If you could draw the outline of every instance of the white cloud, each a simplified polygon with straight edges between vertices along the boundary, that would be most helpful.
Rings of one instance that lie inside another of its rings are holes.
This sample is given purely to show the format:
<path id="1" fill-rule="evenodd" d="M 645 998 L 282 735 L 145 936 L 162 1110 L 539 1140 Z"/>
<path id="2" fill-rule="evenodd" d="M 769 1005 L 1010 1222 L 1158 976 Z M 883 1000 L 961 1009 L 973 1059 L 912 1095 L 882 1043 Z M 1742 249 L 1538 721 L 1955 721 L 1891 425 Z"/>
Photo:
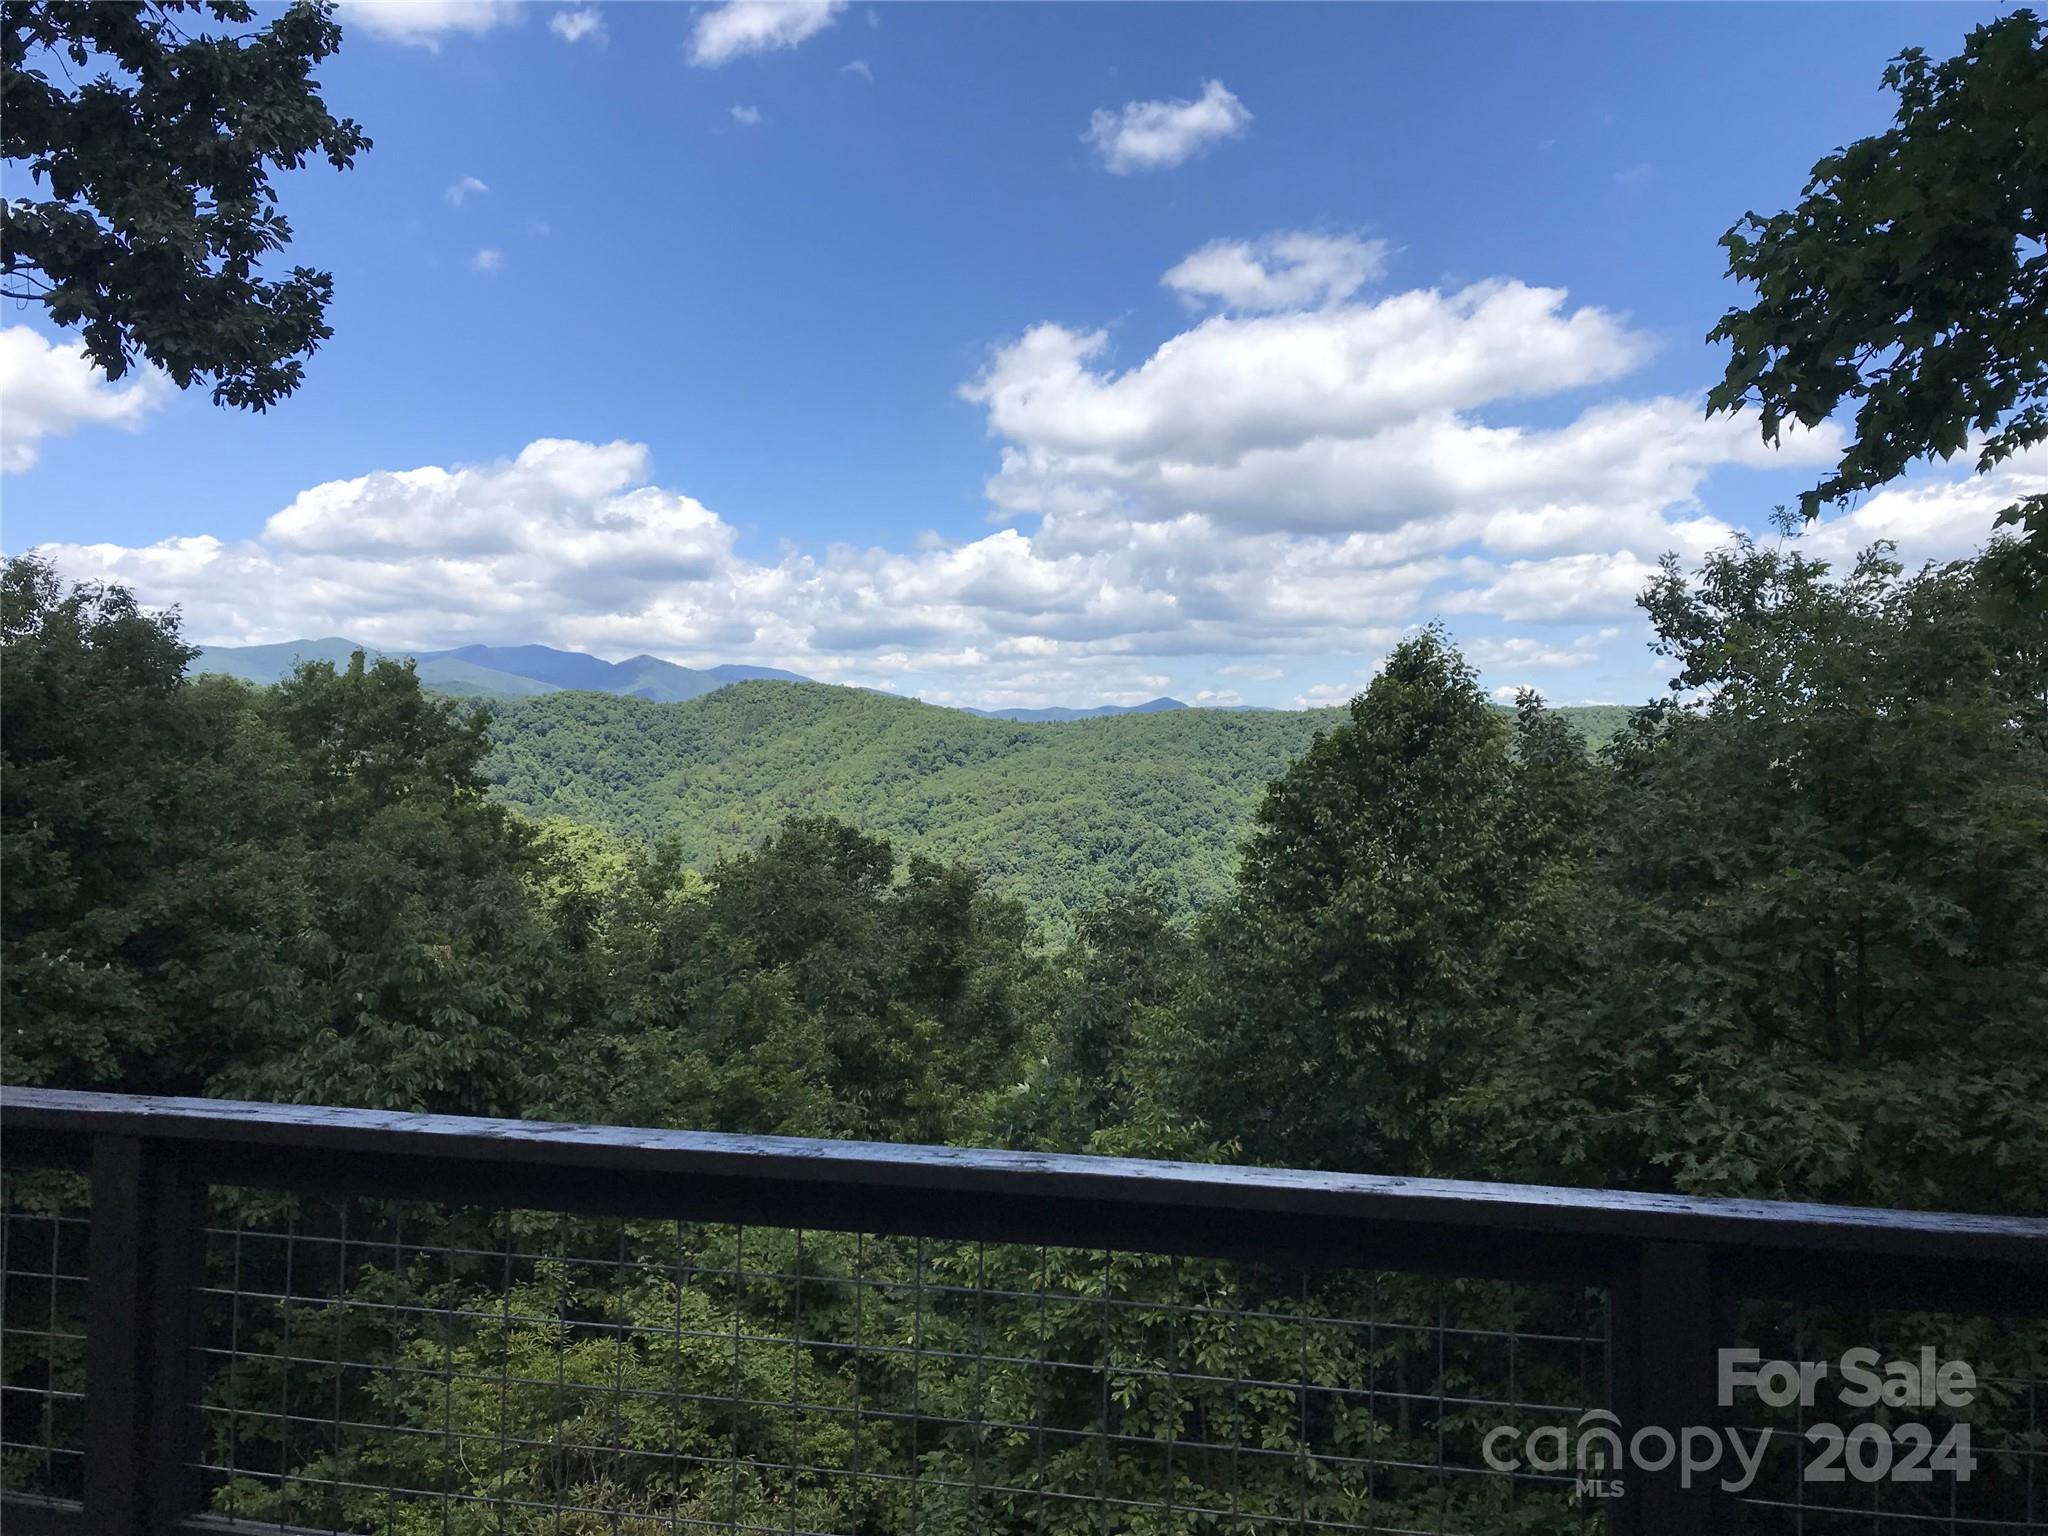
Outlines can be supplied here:
<path id="1" fill-rule="evenodd" d="M 1486 635 L 1467 640 L 1461 648 L 1467 659 L 1483 670 L 1506 667 L 1571 668 L 1587 666 L 1600 660 L 1605 646 L 1620 634 L 1619 627 L 1607 627 L 1594 632 L 1583 633 L 1567 643 L 1536 637 L 1508 635 Z"/>
<path id="2" fill-rule="evenodd" d="M 871 67 L 865 59 L 854 59 L 841 66 L 840 73 L 855 75 L 862 79 L 872 83 L 873 77 Z"/>
<path id="3" fill-rule="evenodd" d="M 729 0 L 699 14 L 691 38 L 691 63 L 700 67 L 718 67 L 737 57 L 795 47 L 828 26 L 843 7 L 846 0 Z"/>
<path id="4" fill-rule="evenodd" d="M 1242 136 L 1253 116 L 1219 80 L 1206 81 L 1201 97 L 1191 100 L 1133 101 L 1118 110 L 1096 109 L 1083 140 L 1094 145 L 1105 167 L 1116 174 L 1176 167 L 1213 142 Z"/>
<path id="5" fill-rule="evenodd" d="M 1698 399 L 1616 394 L 1649 345 L 1623 317 L 1509 280 L 1446 292 L 1419 290 L 1359 301 L 1304 288 L 1304 310 L 1210 316 L 1119 370 L 1106 335 L 1041 324 L 998 352 L 962 393 L 982 406 L 1002 460 L 989 492 L 1004 525 L 974 539 L 921 535 L 906 549 L 846 546 L 742 557 L 732 524 L 684 493 L 655 484 L 645 447 L 545 440 L 498 464 L 404 468 L 311 487 L 241 544 L 194 533 L 141 548 L 71 545 L 51 551 L 69 574 L 126 580 L 150 603 L 181 603 L 196 641 L 259 641 L 333 632 L 392 647 L 526 639 L 616 656 L 646 651 L 694 664 L 743 660 L 987 707 L 1230 693 L 1338 704 L 1365 685 L 1377 661 L 1419 622 L 1446 615 L 1489 686 L 1568 672 L 1575 693 L 1636 697 L 1645 672 L 1619 660 L 1645 633 L 1633 603 L 1666 548 L 1695 558 L 1734 530 L 1700 503 L 1701 484 L 1721 466 L 1812 466 L 1836 447 L 1828 432 L 1765 449 L 1750 418 L 1704 419 Z M 1976 547 L 1998 507 L 2048 482 L 2048 448 L 1977 481 L 1922 476 L 1807 534 L 1819 553 L 1897 536 L 1907 559 Z M 1551 397 L 1603 385 L 1605 399 L 1560 411 Z M 1531 401 L 1548 405 L 1542 425 L 1517 424 Z"/>
<path id="6" fill-rule="evenodd" d="M 341 0 L 340 13 L 345 26 L 356 22 L 375 35 L 404 44 L 437 50 L 442 36 L 454 33 L 478 35 L 515 21 L 518 7 L 510 0 Z"/>
<path id="7" fill-rule="evenodd" d="M 450 186 L 445 193 L 446 199 L 451 205 L 459 207 L 471 196 L 487 193 L 490 189 L 482 180 L 472 175 L 468 175 L 461 178 Z"/>
<path id="8" fill-rule="evenodd" d="M 653 484 L 650 454 L 641 444 L 539 440 L 506 462 L 379 472 L 308 488 L 242 543 L 196 534 L 137 548 L 106 544 L 46 547 L 68 577 L 122 580 L 149 603 L 182 605 L 190 638 L 202 642 L 275 641 L 331 632 L 389 648 L 530 640 L 617 657 L 646 651 L 695 665 L 741 660 L 788 667 L 809 675 L 992 707 L 1105 700 L 1132 704 L 1168 691 L 1234 693 L 1224 680 L 1271 684 L 1309 664 L 1331 679 L 1297 695 L 1304 707 L 1342 703 L 1368 682 L 1375 664 L 1419 621 L 1446 613 L 1475 663 L 1521 681 L 1550 668 L 1590 676 L 1643 633 L 1631 604 L 1654 567 L 1631 550 L 1587 550 L 1535 562 L 1410 552 L 1368 537 L 1238 530 L 1191 513 L 1171 521 L 1052 518 L 1035 534 L 1007 527 L 970 541 L 924 540 L 912 551 L 849 546 L 756 559 L 739 554 L 734 526 L 691 496 Z M 1544 624 L 1594 619 L 1569 637 L 1498 631 L 1497 622 Z"/>
<path id="9" fill-rule="evenodd" d="M 1341 549 L 1196 530 L 1135 528 L 1091 551 L 1058 551 L 1013 528 L 963 543 L 936 541 L 912 553 L 849 546 L 758 561 L 736 554 L 734 528 L 693 498 L 650 484 L 648 450 L 637 444 L 540 440 L 503 463 L 380 472 L 308 488 L 243 543 L 192 534 L 137 548 L 106 544 L 47 547 L 67 575 L 125 581 L 148 602 L 181 604 L 193 640 L 256 642 L 331 632 L 390 647 L 518 638 L 619 656 L 644 651 L 699 663 L 745 659 L 790 667 L 820 678 L 867 682 L 889 679 L 930 696 L 1005 706 L 1103 698 L 1134 703 L 1166 691 L 1178 658 L 1382 651 L 1394 633 L 1369 616 L 1409 610 L 1441 569 L 1429 564 L 1383 570 L 1347 561 Z"/>
<path id="10" fill-rule="evenodd" d="M 486 274 L 498 271 L 503 265 L 503 252 L 495 248 L 482 248 L 475 253 L 470 264 L 473 271 Z"/>
<path id="11" fill-rule="evenodd" d="M 1228 463 L 1261 448 L 1292 447 L 1328 434 L 1352 437 L 1497 400 L 1539 397 L 1622 376 L 1648 355 L 1649 341 L 1613 314 L 1590 306 L 1566 312 L 1564 291 L 1498 280 L 1450 293 L 1418 289 L 1368 304 L 1308 313 L 1209 319 L 1166 342 L 1140 364 L 1120 374 L 1090 367 L 1108 353 L 1108 335 L 1042 324 L 998 352 L 965 397 L 988 406 L 990 429 L 1034 451 L 1112 462 L 1170 455 Z"/>
<path id="12" fill-rule="evenodd" d="M 1571 622 L 1626 614 L 1634 610 L 1636 598 L 1657 572 L 1656 562 L 1625 549 L 1611 552 L 1573 554 L 1545 560 L 1511 562 L 1495 579 L 1481 586 L 1449 595 L 1443 605 L 1448 612 L 1486 614 L 1512 622 Z"/>
<path id="13" fill-rule="evenodd" d="M 1342 538 L 1357 557 L 1387 563 L 1468 548 L 1515 560 L 1623 547 L 1646 559 L 1671 546 L 1694 552 L 1726 537 L 1730 526 L 1702 513 L 1694 498 L 1717 465 L 1820 464 L 1839 443 L 1833 429 L 1787 436 L 1781 450 L 1764 449 L 1749 417 L 1704 418 L 1697 398 L 1611 399 L 1542 428 L 1501 422 L 1515 405 L 1624 378 L 1650 354 L 1650 339 L 1610 310 L 1570 306 L 1564 291 L 1493 279 L 1454 291 L 1410 290 L 1367 302 L 1329 302 L 1330 279 L 1320 275 L 1293 288 L 1306 309 L 1208 317 L 1121 370 L 1111 361 L 1109 334 L 1044 323 L 998 351 L 961 393 L 985 408 L 990 433 L 1004 445 L 988 494 L 1001 515 L 1042 518 L 1056 542 L 1104 519 L 1146 523 L 1196 516 L 1219 528 Z"/>
<path id="14" fill-rule="evenodd" d="M 1428 289 L 1321 311 L 1205 320 L 1122 373 L 1107 367 L 1108 335 L 1043 324 L 1000 351 L 962 394 L 986 407 L 990 430 L 1007 444 L 989 494 L 1000 509 L 1015 514 L 1112 509 L 1141 519 L 1195 510 L 1227 523 L 1302 531 L 1385 530 L 1457 513 L 1474 520 L 1537 515 L 1597 475 L 1609 482 L 1629 470 L 1641 494 L 1668 499 L 1689 493 L 1697 464 L 1741 441 L 1750 427 L 1730 421 L 1693 431 L 1694 405 L 1672 401 L 1639 408 L 1657 419 L 1627 424 L 1592 411 L 1564 429 L 1489 428 L 1469 413 L 1485 405 L 1547 395 L 1620 377 L 1647 355 L 1648 342 L 1616 316 L 1591 307 L 1566 311 L 1563 291 L 1485 283 L 1448 295 Z M 1678 427 L 1687 429 L 1675 444 L 1648 436 Z"/>
<path id="15" fill-rule="evenodd" d="M 763 123 L 765 117 L 757 107 L 749 105 L 735 105 L 730 108 L 730 114 L 735 121 L 744 126 L 757 126 Z"/>
<path id="16" fill-rule="evenodd" d="M 1384 272 L 1388 250 L 1386 241 L 1288 231 L 1255 241 L 1215 241 L 1192 254 L 1166 273 L 1160 280 L 1192 307 L 1213 303 L 1244 311 L 1271 311 L 1318 307 L 1342 301 Z"/>
<path id="17" fill-rule="evenodd" d="M 1002 457 L 987 491 L 1000 517 L 1038 520 L 1033 549 L 1044 558 L 1128 549 L 1167 565 L 1184 609 L 1197 594 L 1240 625 L 1289 636 L 1341 629 L 1347 650 L 1435 611 L 1462 616 L 1479 664 L 1520 669 L 1593 665 L 1614 648 L 1610 632 L 1573 644 L 1492 636 L 1497 625 L 1634 621 L 1635 599 L 1667 548 L 1695 559 L 1736 530 L 1700 505 L 1702 485 L 1721 466 L 1814 468 L 1833 460 L 1841 437 L 1831 426 L 1765 448 L 1750 416 L 1705 418 L 1700 398 L 1613 396 L 1534 426 L 1514 422 L 1525 404 L 1626 379 L 1651 353 L 1650 339 L 1618 314 L 1509 279 L 1356 298 L 1384 249 L 1327 237 L 1287 235 L 1207 247 L 1169 273 L 1167 286 L 1241 309 L 1201 320 L 1123 367 L 1112 357 L 1109 333 L 1042 323 L 999 350 L 961 393 L 982 407 Z M 1228 560 L 1260 561 L 1269 583 L 1232 582 L 1220 568 Z M 1872 504 L 1861 528 L 1908 517 L 1903 507 Z M 1270 657 L 1292 645 L 1254 645 Z"/>
<path id="18" fill-rule="evenodd" d="M 602 15 L 595 6 L 555 11 L 549 21 L 550 30 L 567 43 L 589 40 L 601 45 L 608 39 Z"/>
<path id="19" fill-rule="evenodd" d="M 1315 684 L 1293 699 L 1294 707 L 1301 709 L 1340 708 L 1348 705 L 1350 701 L 1365 689 L 1367 682 L 1362 681 L 1349 684 Z"/>
<path id="20" fill-rule="evenodd" d="M 1850 510 L 1834 513 L 1811 524 L 1799 535 L 1799 549 L 1812 557 L 1830 559 L 1845 567 L 1857 553 L 1879 539 L 1896 542 L 1909 561 L 1965 558 L 1997 532 L 1996 514 L 2025 497 L 2048 494 L 2048 441 L 2025 448 L 1988 473 L 1959 479 L 1942 477 L 1942 471 L 1927 469 L 1876 493 Z M 1960 460 L 1973 463 L 1979 444 L 1973 442 Z"/>
<path id="21" fill-rule="evenodd" d="M 152 367 L 142 366 L 125 383 L 113 384 L 87 359 L 82 345 L 53 344 L 32 328 L 24 325 L 0 328 L 0 472 L 19 473 L 36 465 L 44 438 L 68 435 L 82 425 L 110 425 L 136 431 L 149 412 L 161 406 L 173 393 L 169 379 Z"/>

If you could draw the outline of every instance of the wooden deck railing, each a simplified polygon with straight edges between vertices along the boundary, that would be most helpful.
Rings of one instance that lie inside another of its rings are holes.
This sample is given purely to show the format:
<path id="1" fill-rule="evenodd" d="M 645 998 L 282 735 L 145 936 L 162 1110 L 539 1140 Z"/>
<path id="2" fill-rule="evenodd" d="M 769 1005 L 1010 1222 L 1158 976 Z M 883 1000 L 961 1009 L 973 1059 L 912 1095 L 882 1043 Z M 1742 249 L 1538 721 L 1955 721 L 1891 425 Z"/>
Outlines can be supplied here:
<path id="1" fill-rule="evenodd" d="M 1999 1315 L 2048 1311 L 2048 1223 L 2016 1219 L 919 1146 L 817 1141 L 278 1105 L 0 1088 L 0 1157 L 11 1171 L 49 1166 L 87 1172 L 91 1185 L 83 1505 L 9 1500 L 4 1517 L 11 1536 L 47 1531 L 122 1536 L 235 1528 L 192 1507 L 192 1291 L 208 1187 L 229 1186 L 537 1210 L 1091 1248 L 1276 1264 L 1336 1266 L 1602 1287 L 1608 1293 L 1607 1404 L 1626 1424 L 1710 1424 L 1716 1417 L 1716 1349 L 1733 1303 L 1753 1296 Z M 1607 1514 L 1612 1531 L 1676 1536 L 1723 1529 L 1712 1492 L 1681 1488 L 1674 1473 L 1636 1478 Z"/>

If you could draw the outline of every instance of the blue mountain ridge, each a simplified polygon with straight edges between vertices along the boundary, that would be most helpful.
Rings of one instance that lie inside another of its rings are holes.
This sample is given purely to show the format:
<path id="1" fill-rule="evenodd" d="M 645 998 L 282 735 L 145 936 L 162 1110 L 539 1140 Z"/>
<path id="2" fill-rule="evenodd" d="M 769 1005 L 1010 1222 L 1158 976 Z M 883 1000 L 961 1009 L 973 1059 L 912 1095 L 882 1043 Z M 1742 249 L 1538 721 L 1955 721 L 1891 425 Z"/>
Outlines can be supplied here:
<path id="1" fill-rule="evenodd" d="M 221 673 L 263 685 L 280 681 L 302 661 L 326 661 L 342 667 L 359 648 L 374 658 L 412 659 L 422 683 L 440 692 L 468 697 L 511 698 L 568 690 L 603 692 L 668 703 L 694 698 L 735 682 L 758 680 L 808 682 L 812 679 L 781 669 L 731 663 L 696 670 L 643 654 L 614 663 L 588 654 L 534 644 L 503 646 L 476 644 L 437 650 L 379 650 L 337 636 L 260 645 L 203 647 L 188 670 L 194 673 Z M 1161 697 L 1133 706 L 1021 708 L 965 711 L 982 717 L 1028 723 L 1062 722 L 1136 713 L 1153 713 L 1190 708 L 1179 700 Z"/>

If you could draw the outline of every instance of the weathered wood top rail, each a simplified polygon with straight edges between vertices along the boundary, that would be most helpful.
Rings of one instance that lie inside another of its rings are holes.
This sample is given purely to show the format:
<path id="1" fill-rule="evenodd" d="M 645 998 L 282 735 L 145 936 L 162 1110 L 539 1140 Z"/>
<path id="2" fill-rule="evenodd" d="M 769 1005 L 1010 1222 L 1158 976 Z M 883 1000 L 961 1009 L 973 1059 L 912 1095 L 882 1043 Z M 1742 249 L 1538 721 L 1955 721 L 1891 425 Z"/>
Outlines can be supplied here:
<path id="1" fill-rule="evenodd" d="M 1277 1262 L 1326 1263 L 1606 1284 L 1642 1241 L 1703 1245 L 1744 1293 L 1844 1297 L 1878 1291 L 1902 1304 L 2048 1308 L 2048 1220 L 948 1147 L 723 1134 L 0 1086 L 0 1150 L 82 1167 L 94 1136 L 129 1137 L 173 1147 L 200 1181 L 542 1208 L 1124 1249 Z"/>

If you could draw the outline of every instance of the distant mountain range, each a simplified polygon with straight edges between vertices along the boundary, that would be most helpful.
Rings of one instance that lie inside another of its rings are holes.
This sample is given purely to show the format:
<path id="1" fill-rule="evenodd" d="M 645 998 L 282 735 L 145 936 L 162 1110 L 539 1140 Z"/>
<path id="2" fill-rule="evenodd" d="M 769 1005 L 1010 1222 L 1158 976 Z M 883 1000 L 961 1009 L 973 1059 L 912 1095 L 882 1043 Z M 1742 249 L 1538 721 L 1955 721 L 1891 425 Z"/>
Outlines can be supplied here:
<path id="1" fill-rule="evenodd" d="M 727 665 L 697 670 L 644 655 L 617 662 L 538 645 L 506 646 L 473 645 L 437 651 L 380 651 L 340 637 L 262 645 L 205 647 L 189 669 L 196 673 L 223 673 L 261 684 L 276 683 L 303 661 L 325 661 L 344 666 L 354 651 L 414 661 L 421 682 L 436 691 L 457 696 L 509 699 L 569 690 L 595 691 L 669 703 L 694 698 L 732 683 L 751 680 L 810 681 L 797 674 L 773 668 Z"/>
<path id="2" fill-rule="evenodd" d="M 695 670 L 642 654 L 619 662 L 539 645 L 501 646 L 475 645 L 435 651 L 379 651 L 338 636 L 265 645 L 204 647 L 191 667 L 194 673 L 221 673 L 264 685 L 280 681 L 302 661 L 327 661 L 341 667 L 358 648 L 375 657 L 412 658 L 423 685 L 445 694 L 505 700 L 568 690 L 600 692 L 666 703 L 695 698 L 732 683 L 761 680 L 810 682 L 797 673 L 771 668 L 730 664 Z M 982 717 L 1019 722 L 1056 722 L 1187 709 L 1192 706 L 1163 696 L 1135 706 L 1022 708 L 965 711 Z"/>
<path id="3" fill-rule="evenodd" d="M 966 708 L 964 712 L 987 718 L 1019 722 L 1060 722 L 1132 714 L 1146 714 L 1188 709 L 1189 705 L 1169 697 L 1159 697 L 1134 706 L 1105 705 L 1089 708 L 1055 706 L 1043 708 L 1015 708 L 1000 710 L 985 710 Z"/>

